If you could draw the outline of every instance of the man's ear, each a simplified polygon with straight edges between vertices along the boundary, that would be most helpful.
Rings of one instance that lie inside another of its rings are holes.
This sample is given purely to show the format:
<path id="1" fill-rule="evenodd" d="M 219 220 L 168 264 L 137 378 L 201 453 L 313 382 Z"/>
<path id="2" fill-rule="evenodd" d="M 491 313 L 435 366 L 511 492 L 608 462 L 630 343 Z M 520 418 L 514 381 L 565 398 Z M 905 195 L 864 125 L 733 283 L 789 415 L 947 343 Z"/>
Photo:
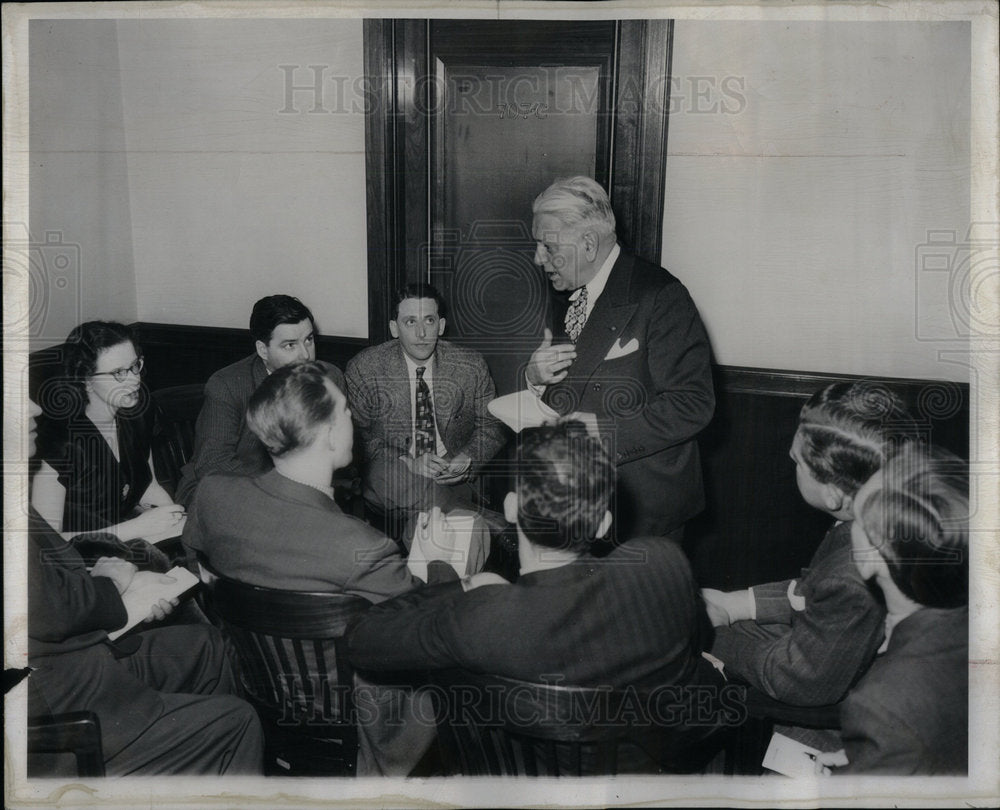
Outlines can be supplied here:
<path id="1" fill-rule="evenodd" d="M 258 355 L 266 364 L 267 358 L 267 345 L 263 341 L 257 340 L 255 343 L 255 348 Z"/>
<path id="2" fill-rule="evenodd" d="M 599 239 L 596 233 L 589 229 L 582 234 L 582 240 L 585 250 L 586 258 L 589 260 L 593 260 L 596 255 L 599 244 Z"/>
<path id="3" fill-rule="evenodd" d="M 518 497 L 516 493 L 512 491 L 507 493 L 503 502 L 504 512 L 504 516 L 507 521 L 512 524 L 516 524 L 518 511 Z"/>
<path id="4" fill-rule="evenodd" d="M 391 336 L 398 339 L 399 333 L 398 325 L 395 319 L 389 321 L 389 328 Z"/>
<path id="5" fill-rule="evenodd" d="M 839 512 L 845 509 L 849 511 L 852 504 L 853 498 L 836 485 L 832 483 L 824 484 L 823 492 L 824 504 L 829 512 Z"/>
<path id="6" fill-rule="evenodd" d="M 612 514 L 606 510 L 603 516 L 595 534 L 595 538 L 598 539 L 602 538 L 606 535 L 610 528 L 612 523 Z"/>
<path id="7" fill-rule="evenodd" d="M 445 330 L 446 323 L 446 319 L 442 317 L 439 320 L 438 331 L 437 333 L 439 337 L 442 336 Z"/>

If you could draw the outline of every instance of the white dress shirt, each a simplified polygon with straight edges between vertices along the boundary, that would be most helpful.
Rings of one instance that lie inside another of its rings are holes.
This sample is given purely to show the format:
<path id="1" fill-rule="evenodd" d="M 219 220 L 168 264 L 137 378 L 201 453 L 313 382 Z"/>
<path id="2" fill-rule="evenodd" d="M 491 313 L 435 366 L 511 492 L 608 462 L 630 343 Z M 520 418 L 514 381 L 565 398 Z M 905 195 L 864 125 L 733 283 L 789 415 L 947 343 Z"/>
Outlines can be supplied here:
<path id="1" fill-rule="evenodd" d="M 570 301 L 577 300 L 583 288 L 587 289 L 586 319 L 589 319 L 597 300 L 605 287 L 611 271 L 621 252 L 620 246 L 616 243 L 592 280 L 574 291 L 570 296 Z M 540 384 L 533 384 L 526 378 L 528 390 L 540 398 L 544 393 L 547 386 Z"/>

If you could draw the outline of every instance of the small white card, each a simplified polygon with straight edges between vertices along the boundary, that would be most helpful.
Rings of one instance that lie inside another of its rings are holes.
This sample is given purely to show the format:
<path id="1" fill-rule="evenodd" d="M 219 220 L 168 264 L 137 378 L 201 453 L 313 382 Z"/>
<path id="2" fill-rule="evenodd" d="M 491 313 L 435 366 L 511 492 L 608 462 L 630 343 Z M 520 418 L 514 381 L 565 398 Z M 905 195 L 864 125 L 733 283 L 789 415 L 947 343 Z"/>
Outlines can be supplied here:
<path id="1" fill-rule="evenodd" d="M 774 732 L 762 762 L 763 767 L 791 777 L 816 777 L 815 766 L 815 758 L 821 751 L 805 745 L 778 732 Z"/>
<path id="2" fill-rule="evenodd" d="M 163 576 L 171 577 L 173 581 L 150 583 L 137 587 L 130 586 L 121 596 L 127 612 L 127 620 L 124 626 L 108 634 L 109 640 L 115 640 L 144 620 L 149 615 L 152 608 L 160 599 L 170 599 L 177 598 L 200 583 L 198 578 L 187 569 L 176 565 Z"/>

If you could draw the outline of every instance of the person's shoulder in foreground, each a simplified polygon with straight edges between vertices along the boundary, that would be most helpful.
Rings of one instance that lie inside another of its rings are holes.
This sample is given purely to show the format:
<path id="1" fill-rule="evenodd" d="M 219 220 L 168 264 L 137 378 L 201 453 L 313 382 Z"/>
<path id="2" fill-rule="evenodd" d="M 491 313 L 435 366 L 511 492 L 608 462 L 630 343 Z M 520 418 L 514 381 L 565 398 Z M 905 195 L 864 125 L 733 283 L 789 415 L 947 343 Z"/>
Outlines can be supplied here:
<path id="1" fill-rule="evenodd" d="M 350 635 L 351 657 L 360 666 L 375 669 L 462 667 L 529 680 L 556 673 L 567 684 L 585 685 L 682 682 L 693 673 L 701 648 L 700 605 L 686 559 L 678 546 L 660 538 L 637 538 L 600 559 L 589 555 L 591 545 L 606 534 L 612 520 L 607 508 L 613 483 L 613 467 L 603 447 L 577 421 L 523 431 L 517 488 L 504 500 L 507 519 L 517 525 L 520 576 L 513 586 L 489 574 L 466 581 L 466 594 L 456 585 L 431 589 L 386 603 L 360 618 Z"/>

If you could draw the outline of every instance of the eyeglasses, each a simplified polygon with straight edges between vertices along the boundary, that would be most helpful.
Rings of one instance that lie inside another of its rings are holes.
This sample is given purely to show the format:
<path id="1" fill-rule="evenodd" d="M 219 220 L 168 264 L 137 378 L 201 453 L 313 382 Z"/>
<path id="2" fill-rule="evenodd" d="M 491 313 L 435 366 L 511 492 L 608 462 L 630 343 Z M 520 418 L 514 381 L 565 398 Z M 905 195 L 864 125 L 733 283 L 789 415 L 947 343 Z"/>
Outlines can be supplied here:
<path id="1" fill-rule="evenodd" d="M 130 373 L 136 376 L 140 374 L 144 366 L 144 357 L 139 357 L 132 365 L 126 368 L 122 368 L 106 372 L 98 372 L 90 375 L 94 377 L 101 376 L 112 376 L 116 382 L 124 382 Z"/>

